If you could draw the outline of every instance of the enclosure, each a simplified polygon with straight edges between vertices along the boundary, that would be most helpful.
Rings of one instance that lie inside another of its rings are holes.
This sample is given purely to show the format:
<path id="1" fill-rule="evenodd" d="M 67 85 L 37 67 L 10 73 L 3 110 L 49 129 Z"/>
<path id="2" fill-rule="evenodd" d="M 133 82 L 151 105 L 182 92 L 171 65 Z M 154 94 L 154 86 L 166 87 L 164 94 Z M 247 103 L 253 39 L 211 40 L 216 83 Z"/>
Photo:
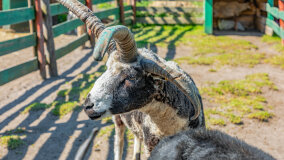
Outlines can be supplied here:
<path id="1" fill-rule="evenodd" d="M 236 15 L 223 18 L 230 21 L 239 17 L 249 16 L 254 27 L 242 31 L 233 27 L 225 31 L 213 25 L 217 20 L 214 16 L 214 3 L 226 1 L 200 0 L 174 1 L 92 0 L 80 0 L 86 5 L 108 26 L 119 24 L 127 25 L 135 35 L 135 39 L 139 48 L 144 47 L 150 49 L 167 60 L 175 61 L 194 79 L 203 98 L 204 108 L 207 128 L 221 130 L 269 153 L 277 159 L 284 159 L 284 135 L 284 127 L 283 123 L 284 111 L 284 49 L 281 44 L 282 30 L 282 1 L 247 1 L 235 0 L 239 3 L 253 3 L 253 7 L 241 11 Z M 17 0 L 3 0 L 0 15 L 0 46 L 0 89 L 1 93 L 0 102 L 0 159 L 74 159 L 79 148 L 89 136 L 93 128 L 97 127 L 99 130 L 92 142 L 84 159 L 114 159 L 114 127 L 111 117 L 98 121 L 89 120 L 81 107 L 85 98 L 99 76 L 106 70 L 105 61 L 99 62 L 93 61 L 92 50 L 95 41 L 79 19 L 67 17 L 67 9 L 55 1 L 43 0 L 28 1 L 15 7 L 7 4 L 11 3 L 16 4 Z M 128 129 L 125 135 L 124 159 L 132 159 L 134 135 Z M 142 150 L 142 159 L 146 158 Z"/>

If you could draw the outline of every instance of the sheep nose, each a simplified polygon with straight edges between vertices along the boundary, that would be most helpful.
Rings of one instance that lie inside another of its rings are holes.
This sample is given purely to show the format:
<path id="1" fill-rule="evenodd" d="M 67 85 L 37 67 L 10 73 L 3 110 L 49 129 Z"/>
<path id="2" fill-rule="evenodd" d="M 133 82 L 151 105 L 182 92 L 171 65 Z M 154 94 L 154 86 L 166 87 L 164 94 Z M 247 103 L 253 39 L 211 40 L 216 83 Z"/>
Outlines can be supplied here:
<path id="1" fill-rule="evenodd" d="M 94 105 L 95 104 L 91 102 L 90 99 L 90 95 L 89 93 L 84 103 L 84 106 L 85 110 L 92 109 Z"/>

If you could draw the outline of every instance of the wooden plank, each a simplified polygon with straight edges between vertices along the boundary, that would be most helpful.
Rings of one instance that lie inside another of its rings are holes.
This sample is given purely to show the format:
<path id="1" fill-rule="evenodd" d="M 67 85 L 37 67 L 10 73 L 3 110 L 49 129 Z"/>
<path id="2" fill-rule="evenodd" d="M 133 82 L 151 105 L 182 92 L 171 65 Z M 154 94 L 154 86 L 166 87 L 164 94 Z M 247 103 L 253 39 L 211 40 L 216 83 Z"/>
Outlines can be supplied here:
<path id="1" fill-rule="evenodd" d="M 29 47 L 37 45 L 36 44 L 36 37 L 35 33 L 31 34 L 30 34 L 26 36 L 25 36 L 10 40 L 0 42 L 0 56 L 16 51 Z"/>
<path id="2" fill-rule="evenodd" d="M 137 11 L 143 11 L 151 14 L 162 13 L 181 13 L 179 12 L 186 13 L 202 13 L 203 11 L 203 9 L 201 8 L 192 8 L 176 7 L 137 7 Z"/>
<path id="3" fill-rule="evenodd" d="M 130 12 L 125 12 L 124 14 L 125 18 L 129 17 L 133 17 L 133 12 L 132 11 Z"/>
<path id="4" fill-rule="evenodd" d="M 39 65 L 40 73 L 41 77 L 44 79 L 46 79 L 46 58 L 44 52 L 44 44 L 43 27 L 42 25 L 43 23 L 42 11 L 41 6 L 41 0 L 36 0 L 34 1 L 35 9 L 35 15 L 36 13 L 35 22 L 36 26 L 37 44 L 36 46 L 37 50 L 37 57 Z"/>
<path id="5" fill-rule="evenodd" d="M 119 17 L 119 7 L 115 7 L 117 8 L 114 8 L 102 11 L 96 12 L 95 13 L 95 14 L 98 18 L 103 19 L 108 17 L 112 15 L 118 15 Z"/>
<path id="6" fill-rule="evenodd" d="M 132 24 L 133 18 L 134 17 L 129 17 L 125 18 L 125 24 L 128 24 L 126 25 Z"/>
<path id="7" fill-rule="evenodd" d="M 30 7 L 23 7 L 25 8 L 10 9 L 12 10 L 2 11 L 0 13 L 0 26 L 6 25 L 19 23 L 34 19 L 35 17 L 34 13 L 34 9 Z"/>
<path id="8" fill-rule="evenodd" d="M 46 47 L 48 54 L 46 55 L 49 69 L 49 73 L 51 77 L 55 77 L 58 76 L 57 65 L 55 53 L 54 37 L 52 27 L 52 17 L 50 9 L 50 0 L 44 0 L 42 1 L 43 3 L 42 8 L 45 8 L 41 10 L 43 10 L 44 14 L 43 19 L 44 17 L 44 25 L 45 27 L 44 34 L 46 45 Z"/>
<path id="9" fill-rule="evenodd" d="M 2 85 L 20 77 L 25 75 L 38 69 L 38 63 L 36 57 L 31 60 L 22 64 L 6 69 L 0 71 L 0 85 Z"/>
<path id="10" fill-rule="evenodd" d="M 270 14 L 276 18 L 279 19 L 279 15 L 278 8 L 276 7 L 271 7 L 267 2 L 266 6 L 266 10 L 268 13 L 269 14 Z"/>
<path id="11" fill-rule="evenodd" d="M 121 24 L 125 25 L 124 18 L 124 9 L 123 0 L 118 0 L 119 12 L 119 16 L 120 22 Z"/>
<path id="12" fill-rule="evenodd" d="M 130 5 L 126 5 L 128 6 L 124 6 L 124 11 L 127 12 L 125 11 L 130 11 L 131 10 L 132 12 L 132 6 Z"/>
<path id="13" fill-rule="evenodd" d="M 68 12 L 68 9 L 59 3 L 52 3 L 54 4 L 50 4 L 50 11 L 52 16 L 53 16 L 66 13 Z M 79 0 L 81 3 L 86 4 L 84 0 Z"/>
<path id="14" fill-rule="evenodd" d="M 102 3 L 111 2 L 115 0 L 94 0 L 92 1 L 93 5 L 96 5 Z"/>
<path id="15" fill-rule="evenodd" d="M 281 37 L 280 30 L 280 28 L 278 24 L 272 20 L 271 20 L 267 18 L 266 20 L 266 24 L 273 29 L 273 30 L 277 35 Z"/>
<path id="16" fill-rule="evenodd" d="M 74 50 L 87 41 L 88 41 L 88 36 L 86 32 L 85 34 L 84 34 L 72 42 L 68 44 L 67 45 L 60 48 L 55 51 L 56 57 L 56 59 L 58 59 L 64 56 Z"/>
<path id="17" fill-rule="evenodd" d="M 284 11 L 284 2 L 282 0 L 278 0 L 279 11 Z M 284 27 L 284 23 L 283 19 L 280 18 L 279 20 L 280 28 L 280 32 L 283 31 Z M 282 47 L 284 44 L 284 39 L 282 37 L 282 33 L 280 33 L 281 35 L 281 39 Z M 279 16 L 279 13 L 278 14 Z"/>
<path id="18" fill-rule="evenodd" d="M 133 13 L 133 26 L 136 22 L 136 0 L 131 0 L 131 2 Z"/>
<path id="19" fill-rule="evenodd" d="M 51 16 L 59 15 L 60 14 L 67 13 L 68 11 L 68 9 L 62 5 L 58 3 L 52 3 L 54 4 L 50 4 L 50 8 Z"/>
<path id="20" fill-rule="evenodd" d="M 137 17 L 137 22 L 143 23 L 146 24 L 203 24 L 203 19 L 198 17 L 167 17 Z"/>
<path id="21" fill-rule="evenodd" d="M 53 32 L 53 36 L 56 37 L 67 32 L 71 30 L 73 30 L 79 26 L 83 25 L 84 23 L 79 19 L 72 19 L 74 20 L 66 21 L 64 22 L 56 25 L 52 27 Z"/>
<path id="22" fill-rule="evenodd" d="M 213 34 L 213 0 L 205 0 L 204 3 L 205 3 L 204 6 L 205 19 L 204 22 L 204 29 L 205 33 L 209 34 Z"/>

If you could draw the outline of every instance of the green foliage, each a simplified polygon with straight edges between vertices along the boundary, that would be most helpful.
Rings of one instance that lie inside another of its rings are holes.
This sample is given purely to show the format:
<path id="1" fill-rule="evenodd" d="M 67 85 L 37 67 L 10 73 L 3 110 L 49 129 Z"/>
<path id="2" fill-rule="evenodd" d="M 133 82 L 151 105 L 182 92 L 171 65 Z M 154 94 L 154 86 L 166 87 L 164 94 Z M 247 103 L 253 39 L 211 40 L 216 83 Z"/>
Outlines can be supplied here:
<path id="1" fill-rule="evenodd" d="M 33 103 L 25 108 L 24 111 L 20 112 L 23 114 L 29 113 L 31 111 L 45 110 L 46 109 L 52 106 L 44 103 L 34 102 L 36 103 Z"/>
<path id="2" fill-rule="evenodd" d="M 70 101 L 72 102 L 65 102 L 56 104 L 54 109 L 52 111 L 53 114 L 57 116 L 62 117 L 67 114 L 71 112 L 76 109 L 77 109 L 78 105 L 78 104 L 75 100 L 75 102 Z"/>
<path id="3" fill-rule="evenodd" d="M 210 120 L 209 118 L 209 123 L 213 125 L 225 126 L 226 124 L 224 120 L 219 118 L 211 118 Z"/>
<path id="4" fill-rule="evenodd" d="M 242 80 L 227 80 L 221 81 L 217 84 L 213 83 L 209 83 L 207 87 L 203 87 L 200 91 L 203 97 L 207 97 L 210 101 L 220 105 L 216 107 L 208 109 L 205 109 L 205 115 L 208 120 L 210 124 L 216 125 L 220 125 L 214 116 L 224 117 L 229 121 L 234 124 L 242 124 L 243 122 L 242 118 L 245 117 L 257 119 L 261 121 L 268 120 L 273 115 L 264 110 L 269 108 L 265 98 L 261 96 L 263 87 L 267 87 L 273 90 L 278 90 L 274 83 L 270 81 L 269 77 L 267 73 L 255 73 L 257 74 L 248 75 Z"/>
<path id="5" fill-rule="evenodd" d="M 15 149 L 24 144 L 23 140 L 19 137 L 21 136 L 15 135 L 4 135 L 6 136 L 1 136 L 0 139 L 0 144 L 3 146 L 8 148 L 9 149 Z"/>

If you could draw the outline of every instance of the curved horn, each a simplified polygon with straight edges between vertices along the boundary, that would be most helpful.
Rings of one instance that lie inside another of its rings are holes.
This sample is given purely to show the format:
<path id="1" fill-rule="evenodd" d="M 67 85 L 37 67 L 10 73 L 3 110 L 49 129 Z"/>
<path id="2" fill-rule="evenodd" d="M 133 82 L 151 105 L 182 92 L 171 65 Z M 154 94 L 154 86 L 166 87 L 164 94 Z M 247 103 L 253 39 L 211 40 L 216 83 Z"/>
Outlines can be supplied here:
<path id="1" fill-rule="evenodd" d="M 89 8 L 78 1 L 76 0 L 56 0 L 59 2 L 67 8 L 81 20 L 85 23 L 86 23 L 87 27 L 94 33 L 96 37 L 98 37 L 102 31 L 106 28 L 99 18 L 94 15 L 94 14 Z"/>
<path id="2" fill-rule="evenodd" d="M 175 85 L 185 94 L 192 104 L 194 108 L 195 112 L 195 114 L 189 119 L 194 120 L 199 116 L 201 109 L 201 104 L 200 100 L 198 96 L 199 95 L 198 90 L 195 85 L 194 85 L 192 80 L 188 79 L 188 78 L 183 76 L 183 74 L 178 72 L 175 70 L 171 68 L 170 68 L 163 63 L 161 62 L 155 62 L 149 59 L 145 59 L 145 58 L 141 60 L 141 64 L 144 70 L 148 72 L 162 77 L 171 82 Z"/>
<path id="3" fill-rule="evenodd" d="M 93 53 L 95 60 L 102 60 L 108 48 L 112 48 L 108 46 L 113 38 L 115 41 L 117 50 L 120 55 L 120 60 L 123 62 L 129 63 L 134 61 L 136 60 L 137 50 L 136 43 L 134 39 L 133 35 L 130 30 L 126 27 L 121 25 L 116 25 L 118 26 L 109 27 L 104 30 L 103 31 L 99 37 L 98 41 L 94 50 Z"/>

